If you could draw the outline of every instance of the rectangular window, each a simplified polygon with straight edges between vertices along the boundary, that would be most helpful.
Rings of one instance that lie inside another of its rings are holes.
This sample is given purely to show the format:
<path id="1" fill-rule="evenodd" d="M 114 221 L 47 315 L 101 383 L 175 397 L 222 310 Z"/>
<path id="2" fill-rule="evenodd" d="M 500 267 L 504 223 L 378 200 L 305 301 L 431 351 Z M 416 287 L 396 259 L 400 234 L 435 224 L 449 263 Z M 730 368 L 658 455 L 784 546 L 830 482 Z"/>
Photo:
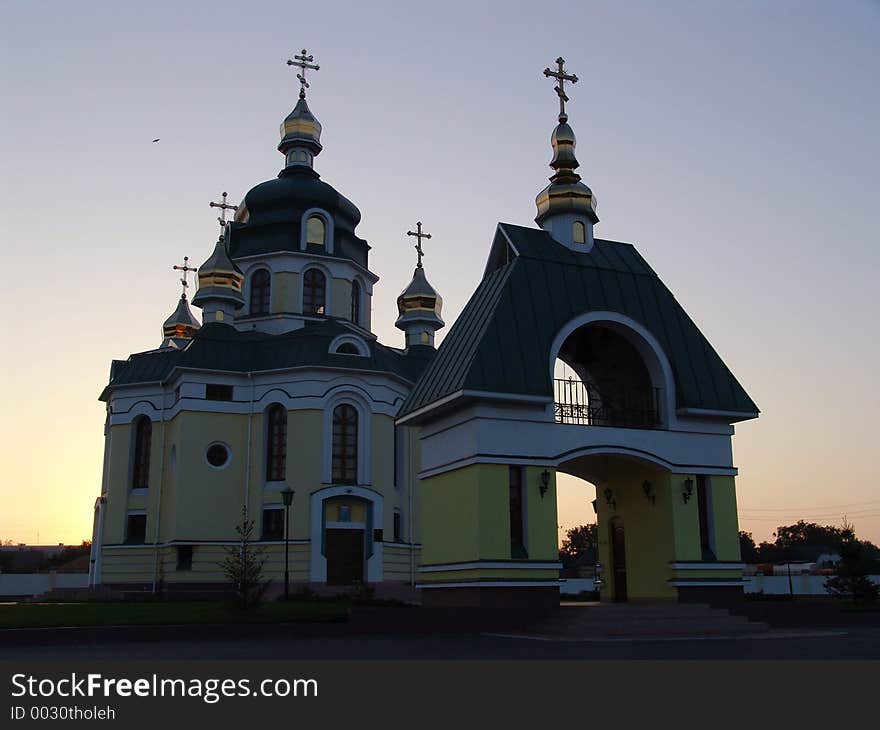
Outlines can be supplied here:
<path id="1" fill-rule="evenodd" d="M 277 540 L 284 539 L 284 508 L 273 507 L 271 508 L 264 508 L 262 516 L 262 540 Z"/>
<path id="2" fill-rule="evenodd" d="M 224 401 L 233 401 L 233 385 L 213 384 L 207 384 L 205 397 L 207 400 Z"/>
<path id="3" fill-rule="evenodd" d="M 351 507 L 347 505 L 339 505 L 338 510 L 338 522 L 351 522 Z"/>
<path id="4" fill-rule="evenodd" d="M 697 499 L 699 518 L 699 525 L 702 560 L 717 560 L 712 547 L 711 530 L 712 527 L 710 515 L 710 498 L 709 479 L 704 475 L 698 475 L 696 480 L 697 482 Z"/>
<path id="5" fill-rule="evenodd" d="M 135 544 L 142 544 L 146 542 L 146 514 L 130 514 L 127 516 L 126 537 L 126 543 Z"/>
<path id="6" fill-rule="evenodd" d="M 400 512 L 395 511 L 393 515 L 393 536 L 395 542 L 402 542 L 402 537 L 401 516 Z"/>
<path id="7" fill-rule="evenodd" d="M 511 558 L 520 559 L 527 557 L 524 538 L 524 501 L 523 478 L 523 468 L 512 465 L 509 469 L 509 511 Z"/>
<path id="8" fill-rule="evenodd" d="M 177 561 L 176 570 L 181 571 L 188 571 L 192 569 L 193 555 L 194 550 L 193 546 L 177 546 Z"/>

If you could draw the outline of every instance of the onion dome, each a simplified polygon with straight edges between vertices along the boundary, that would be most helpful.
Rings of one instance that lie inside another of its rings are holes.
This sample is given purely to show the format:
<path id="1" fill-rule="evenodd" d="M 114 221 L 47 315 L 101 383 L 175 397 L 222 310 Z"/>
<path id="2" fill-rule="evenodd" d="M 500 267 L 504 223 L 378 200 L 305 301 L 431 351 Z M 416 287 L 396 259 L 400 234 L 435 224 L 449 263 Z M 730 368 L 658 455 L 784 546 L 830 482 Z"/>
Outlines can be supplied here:
<path id="1" fill-rule="evenodd" d="M 244 306 L 244 299 L 242 293 L 243 275 L 239 268 L 232 262 L 227 253 L 225 239 L 221 235 L 212 254 L 198 269 L 198 289 L 192 303 L 203 308 L 203 322 L 223 322 L 228 319 L 231 325 L 236 310 Z"/>
<path id="2" fill-rule="evenodd" d="M 163 323 L 163 340 L 162 347 L 181 347 L 191 340 L 200 327 L 199 323 L 192 313 L 184 293 L 181 297 L 175 310 L 169 318 Z"/>
<path id="3" fill-rule="evenodd" d="M 286 166 L 302 165 L 312 167 L 314 156 L 318 155 L 322 149 L 320 138 L 322 128 L 320 123 L 310 110 L 304 96 L 301 96 L 293 110 L 283 121 L 280 128 L 281 140 L 277 149 L 285 155 Z"/>
<path id="4" fill-rule="evenodd" d="M 414 346 L 424 346 L 433 347 L 435 332 L 446 325 L 441 317 L 442 298 L 427 280 L 423 266 L 419 264 L 415 269 L 412 280 L 397 300 L 399 316 L 394 326 L 405 332 L 407 349 Z"/>

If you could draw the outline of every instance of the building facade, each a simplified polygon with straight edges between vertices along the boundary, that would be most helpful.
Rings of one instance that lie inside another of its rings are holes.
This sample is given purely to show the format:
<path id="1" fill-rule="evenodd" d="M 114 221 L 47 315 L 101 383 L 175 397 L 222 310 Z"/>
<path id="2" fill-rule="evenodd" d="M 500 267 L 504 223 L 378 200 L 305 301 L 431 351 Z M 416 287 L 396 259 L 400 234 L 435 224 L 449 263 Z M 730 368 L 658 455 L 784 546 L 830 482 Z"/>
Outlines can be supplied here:
<path id="1" fill-rule="evenodd" d="M 201 324 L 192 313 L 185 292 L 164 325 L 162 346 L 113 363 L 102 399 L 107 405 L 103 484 L 95 509 L 91 583 L 156 590 L 223 583 L 221 562 L 244 512 L 267 555 L 266 575 L 278 581 L 283 574 L 285 536 L 289 537 L 290 577 L 294 585 L 407 584 L 420 587 L 425 603 L 481 605 L 550 604 L 559 599 L 555 473 L 570 473 L 595 484 L 604 600 L 709 599 L 742 593 L 731 441 L 734 422 L 757 416 L 757 408 L 682 308 L 632 245 L 594 238 L 597 200 L 576 172 L 575 137 L 564 108 L 566 75 L 560 58 L 558 70 L 544 72 L 558 81 L 560 118 L 551 138 L 553 177 L 537 198 L 537 229 L 499 223 L 481 283 L 437 350 L 434 333 L 443 327 L 441 298 L 425 277 L 418 226 L 418 265 L 397 303 L 404 347 L 383 346 L 371 331 L 370 300 L 378 278 L 369 268 L 369 245 L 356 234 L 360 211 L 316 173 L 313 162 L 321 150 L 321 126 L 306 104 L 305 91 L 280 128 L 284 170 L 249 191 L 197 274 Z M 288 529 L 283 501 L 286 489 L 294 489 Z"/>

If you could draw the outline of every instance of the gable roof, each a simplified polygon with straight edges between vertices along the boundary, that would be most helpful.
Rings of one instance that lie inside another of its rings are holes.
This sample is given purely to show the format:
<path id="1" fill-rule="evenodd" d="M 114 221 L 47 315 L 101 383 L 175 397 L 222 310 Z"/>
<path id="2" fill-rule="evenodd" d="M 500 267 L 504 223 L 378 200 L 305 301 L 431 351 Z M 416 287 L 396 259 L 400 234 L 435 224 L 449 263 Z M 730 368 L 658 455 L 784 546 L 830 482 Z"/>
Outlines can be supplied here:
<path id="1" fill-rule="evenodd" d="M 547 366 L 554 337 L 574 316 L 591 311 L 612 311 L 634 319 L 653 334 L 669 359 L 675 382 L 677 408 L 701 409 L 739 414 L 758 414 L 757 407 L 663 282 L 631 244 L 596 239 L 590 252 L 575 252 L 559 244 L 545 231 L 501 223 L 498 227 L 484 278 L 405 402 L 400 415 L 405 416 L 466 391 L 552 398 L 552 378 Z"/>
<path id="2" fill-rule="evenodd" d="M 165 381 L 175 368 L 244 373 L 298 367 L 313 366 L 389 373 L 413 383 L 435 352 L 432 348 L 413 348 L 407 353 L 386 346 L 373 339 L 363 338 L 369 349 L 369 357 L 329 353 L 330 343 L 341 334 L 355 334 L 350 327 L 331 319 L 317 323 L 307 323 L 305 327 L 280 335 L 252 332 L 241 332 L 226 324 L 212 323 L 202 326 L 185 349 L 166 348 L 131 355 L 126 361 L 113 360 L 109 383 L 100 396 L 105 401 L 109 390 L 116 386 Z"/>

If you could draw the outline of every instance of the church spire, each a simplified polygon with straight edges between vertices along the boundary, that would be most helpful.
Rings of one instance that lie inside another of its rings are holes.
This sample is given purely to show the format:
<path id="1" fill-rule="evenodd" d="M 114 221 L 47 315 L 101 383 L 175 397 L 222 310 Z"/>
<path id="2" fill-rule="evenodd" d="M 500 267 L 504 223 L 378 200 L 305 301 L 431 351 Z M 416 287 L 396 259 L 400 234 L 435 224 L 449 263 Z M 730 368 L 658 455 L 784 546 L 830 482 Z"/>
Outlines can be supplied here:
<path id="1" fill-rule="evenodd" d="M 422 222 L 418 221 L 416 231 L 407 231 L 407 235 L 416 237 L 417 264 L 411 282 L 398 298 L 397 302 L 399 314 L 395 326 L 405 332 L 407 349 L 414 346 L 434 346 L 435 332 L 446 325 L 441 318 L 442 298 L 427 280 L 422 260 L 424 253 L 422 247 L 422 239 L 431 239 L 431 234 L 422 231 Z"/>
<path id="2" fill-rule="evenodd" d="M 554 172 L 550 179 L 550 183 L 536 198 L 538 213 L 535 221 L 559 242 L 576 250 L 589 250 L 593 242 L 593 226 L 598 220 L 595 197 L 589 187 L 584 184 L 576 170 L 580 165 L 575 155 L 576 140 L 565 110 L 565 104 L 569 99 L 565 91 L 565 82 L 576 83 L 579 77 L 564 70 L 564 58 L 560 57 L 556 60 L 557 67 L 554 71 L 547 67 L 543 72 L 546 77 L 556 79 L 557 85 L 553 88 L 559 98 L 560 108 L 557 125 L 552 134 L 551 139 L 554 155 L 550 165 Z"/>
<path id="3" fill-rule="evenodd" d="M 190 272 L 195 272 L 196 268 L 188 266 L 188 257 L 184 255 L 183 266 L 174 265 L 172 269 L 183 273 L 180 281 L 182 288 L 182 293 L 175 310 L 163 324 L 163 340 L 162 347 L 182 347 L 192 338 L 200 326 L 188 305 L 186 291 L 189 285 L 187 277 Z"/>
<path id="4" fill-rule="evenodd" d="M 319 65 L 311 63 L 314 59 L 304 48 L 300 55 L 294 55 L 294 59 L 288 59 L 287 66 L 297 66 L 302 70 L 296 75 L 300 83 L 299 99 L 293 110 L 281 124 L 281 140 L 277 149 L 285 156 L 286 168 L 297 166 L 313 167 L 313 159 L 322 149 L 320 138 L 322 129 L 321 125 L 311 112 L 306 102 L 306 89 L 310 87 L 305 77 L 306 69 L 319 70 Z"/>
<path id="5" fill-rule="evenodd" d="M 192 303 L 203 309 L 203 323 L 220 322 L 232 325 L 236 311 L 244 305 L 244 299 L 242 294 L 243 274 L 227 255 L 227 238 L 229 226 L 225 219 L 227 210 L 236 211 L 239 206 L 227 203 L 227 192 L 222 193 L 222 202 L 209 202 L 210 207 L 220 208 L 222 212 L 218 220 L 221 226 L 221 233 L 212 254 L 198 269 L 198 289 Z"/>

